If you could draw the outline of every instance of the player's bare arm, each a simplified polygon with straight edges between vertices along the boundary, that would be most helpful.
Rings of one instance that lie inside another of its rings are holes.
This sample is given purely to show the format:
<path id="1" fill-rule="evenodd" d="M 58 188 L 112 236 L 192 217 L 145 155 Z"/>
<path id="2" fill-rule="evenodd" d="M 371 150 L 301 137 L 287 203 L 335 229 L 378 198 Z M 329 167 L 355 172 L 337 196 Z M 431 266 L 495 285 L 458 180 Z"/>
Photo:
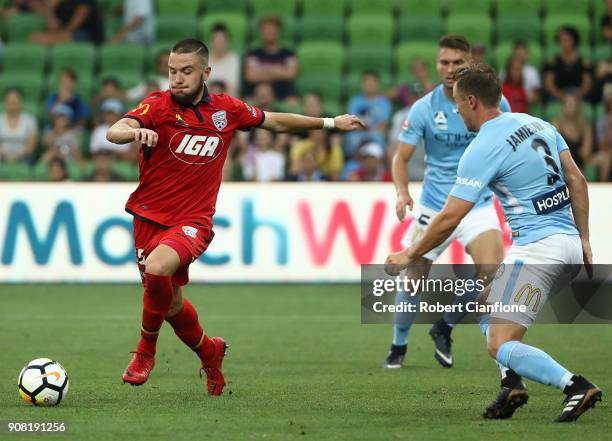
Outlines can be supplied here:
<path id="1" fill-rule="evenodd" d="M 136 141 L 141 143 L 149 147 L 154 147 L 157 143 L 158 139 L 158 135 L 155 131 L 145 128 L 141 128 L 139 122 L 132 118 L 122 118 L 107 130 L 107 140 L 116 144 L 123 144 Z"/>
<path id="2" fill-rule="evenodd" d="M 265 120 L 261 128 L 276 132 L 297 132 L 320 129 L 336 129 L 342 131 L 351 131 L 365 129 L 365 124 L 357 117 L 353 115 L 341 115 L 334 118 L 318 118 L 289 113 L 285 113 L 265 112 Z"/>
<path id="3" fill-rule="evenodd" d="M 406 213 L 406 205 L 412 211 L 414 203 L 409 191 L 409 174 L 407 165 L 415 150 L 415 146 L 407 143 L 399 142 L 398 147 L 392 161 L 392 174 L 393 182 L 395 186 L 397 195 L 396 206 L 396 214 L 400 222 L 404 220 Z"/>
<path id="4" fill-rule="evenodd" d="M 416 260 L 445 241 L 452 233 L 463 219 L 473 207 L 475 204 L 456 197 L 450 196 L 442 210 L 433 220 L 427 228 L 422 238 L 416 242 L 408 249 L 389 255 L 385 263 L 385 272 L 390 275 L 394 276 Z"/>
<path id="5" fill-rule="evenodd" d="M 574 161 L 568 149 L 560 153 L 560 159 L 568 189 L 570 194 L 572 211 L 575 223 L 579 232 L 582 244 L 584 264 L 589 277 L 592 277 L 592 253 L 589 238 L 589 228 L 588 224 L 589 212 L 589 206 L 588 189 L 586 180 Z"/>

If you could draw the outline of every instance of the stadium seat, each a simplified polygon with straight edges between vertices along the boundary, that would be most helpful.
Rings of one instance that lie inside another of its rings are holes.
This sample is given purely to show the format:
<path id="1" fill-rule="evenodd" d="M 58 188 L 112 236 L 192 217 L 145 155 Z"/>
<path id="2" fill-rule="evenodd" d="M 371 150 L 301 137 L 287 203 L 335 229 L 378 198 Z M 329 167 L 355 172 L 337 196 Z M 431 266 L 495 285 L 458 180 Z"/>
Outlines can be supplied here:
<path id="1" fill-rule="evenodd" d="M 498 42 L 511 42 L 519 39 L 522 40 L 539 44 L 541 40 L 541 22 L 538 16 L 524 16 L 520 17 L 516 16 L 512 16 L 508 17 L 498 17 L 496 28 Z M 520 28 L 520 33 L 516 31 Z"/>
<path id="2" fill-rule="evenodd" d="M 52 72 L 58 72 L 65 68 L 69 68 L 80 76 L 84 75 L 91 76 L 94 70 L 96 62 L 96 48 L 93 44 L 87 43 L 64 43 L 53 46 L 50 50 L 50 59 Z"/>
<path id="3" fill-rule="evenodd" d="M 490 15 L 491 11 L 491 0 L 446 0 L 446 7 L 448 15 L 451 16 L 457 14 L 467 14 L 479 16 L 482 15 Z"/>
<path id="4" fill-rule="evenodd" d="M 415 16 L 440 16 L 443 9 L 444 0 L 430 0 L 426 1 L 420 0 L 400 0 L 398 5 L 400 10 L 400 14 L 403 15 L 407 14 Z"/>
<path id="5" fill-rule="evenodd" d="M 105 17 L 104 22 L 104 34 L 107 41 L 120 31 L 123 27 L 123 19 L 119 17 Z"/>
<path id="6" fill-rule="evenodd" d="M 31 167 L 29 164 L 21 162 L 13 163 L 4 162 L 0 168 L 0 181 L 27 181 L 32 179 L 33 175 Z"/>
<path id="7" fill-rule="evenodd" d="M 344 15 L 346 5 L 344 0 L 336 0 L 332 1 L 328 0 L 302 0 L 302 13 L 304 17 L 311 15 L 317 16 L 340 17 Z"/>
<path id="8" fill-rule="evenodd" d="M 217 24 L 222 23 L 227 27 L 230 35 L 232 47 L 236 50 L 242 52 L 244 49 L 246 41 L 247 27 L 247 22 L 244 14 L 231 12 L 232 13 L 215 13 L 205 14 L 201 22 L 200 31 L 200 35 L 205 42 L 209 42 L 212 28 Z"/>
<path id="9" fill-rule="evenodd" d="M 100 49 L 100 71 L 112 71 L 118 74 L 127 73 L 138 73 L 142 74 L 145 61 L 145 49 L 142 45 L 122 43 L 124 44 L 104 44 Z"/>
<path id="10" fill-rule="evenodd" d="M 3 50 L 2 57 L 3 73 L 10 73 L 21 72 L 26 68 L 29 73 L 42 75 L 46 67 L 47 51 L 46 46 L 27 43 L 10 43 L 5 46 Z"/>
<path id="11" fill-rule="evenodd" d="M 560 102 L 558 101 L 551 101 L 547 103 L 546 103 L 544 108 L 544 112 L 546 116 L 547 119 L 551 121 L 555 119 L 560 115 L 562 106 Z"/>
<path id="12" fill-rule="evenodd" d="M 555 34 L 560 27 L 567 25 L 574 26 L 578 31 L 581 37 L 581 44 L 588 44 L 591 37 L 589 18 L 585 15 L 575 14 L 568 14 L 564 15 L 556 15 L 547 17 L 544 23 L 544 28 L 545 40 L 547 45 L 555 45 Z"/>
<path id="13" fill-rule="evenodd" d="M 40 102 L 44 88 L 44 82 L 42 76 L 35 74 L 30 74 L 23 72 L 7 73 L 0 75 L 0 97 L 4 97 L 6 90 L 12 88 L 17 88 L 22 91 L 25 102 L 36 105 Z"/>
<path id="14" fill-rule="evenodd" d="M 6 37 L 9 42 L 24 42 L 28 40 L 28 35 L 32 32 L 41 32 L 45 30 L 45 20 L 42 15 L 25 13 L 20 13 L 10 16 L 6 20 Z"/>
<path id="15" fill-rule="evenodd" d="M 176 42 L 185 38 L 197 38 L 197 19 L 195 15 L 170 15 L 166 16 L 160 16 L 156 18 L 156 41 L 172 41 Z"/>
<path id="16" fill-rule="evenodd" d="M 431 78 L 437 78 L 436 70 L 438 49 L 438 42 L 430 41 L 432 42 L 408 42 L 400 44 L 396 49 L 395 60 L 398 73 L 400 77 L 407 75 L 410 70 L 411 61 L 415 58 L 420 58 L 426 61 L 429 67 Z"/>
<path id="17" fill-rule="evenodd" d="M 125 161 L 114 161 L 112 167 L 112 171 L 122 176 L 127 180 L 134 181 L 138 180 L 138 167 L 132 163 Z"/>
<path id="18" fill-rule="evenodd" d="M 496 11 L 497 19 L 508 17 L 539 17 L 542 9 L 541 0 L 496 0 Z"/>
<path id="19" fill-rule="evenodd" d="M 137 85 L 142 82 L 146 78 L 140 73 L 123 73 L 119 75 L 114 70 L 103 71 L 98 74 L 93 81 L 93 83 L 98 90 L 105 78 L 114 78 L 118 79 L 120 83 L 122 88 L 127 89 L 131 88 Z"/>
<path id="20" fill-rule="evenodd" d="M 368 44 L 351 45 L 347 50 L 347 65 L 350 74 L 355 73 L 359 74 L 366 70 L 372 70 L 377 71 L 382 74 L 386 73 L 390 75 L 392 64 L 392 55 L 391 46 L 383 46 Z"/>
<path id="21" fill-rule="evenodd" d="M 582 15 L 587 16 L 590 11 L 590 2 L 587 0 L 544 0 L 544 10 L 545 16 L 550 17 L 559 13 L 564 14 L 572 13 L 576 15 Z M 603 0 L 595 0 L 595 2 L 603 3 Z"/>
<path id="22" fill-rule="evenodd" d="M 592 60 L 591 48 L 589 45 L 582 43 L 577 49 L 577 51 L 580 55 L 588 60 Z M 550 46 L 550 45 L 545 48 L 544 53 L 544 61 L 548 60 L 552 58 L 557 54 L 558 54 L 559 50 L 556 46 Z"/>
<path id="23" fill-rule="evenodd" d="M 314 42 L 312 43 L 304 43 L 298 46 L 297 53 L 300 66 L 300 74 L 307 75 L 321 73 L 341 75 L 344 64 L 344 58 L 345 54 L 343 46 L 339 43 L 325 42 Z"/>
<path id="24" fill-rule="evenodd" d="M 609 43 L 603 43 L 595 46 L 593 58 L 595 62 L 599 62 L 612 59 L 612 49 Z"/>
<path id="25" fill-rule="evenodd" d="M 409 14 L 405 14 L 400 17 L 398 30 L 400 42 L 411 41 L 432 41 L 430 40 L 438 41 L 441 36 L 445 33 L 445 28 L 442 19 L 439 15 L 425 16 L 417 16 Z"/>
<path id="26" fill-rule="evenodd" d="M 296 12 L 296 0 L 252 0 L 252 5 L 255 16 L 260 17 L 268 15 L 275 15 L 284 17 L 291 16 L 295 16 Z"/>
<path id="27" fill-rule="evenodd" d="M 169 15 L 188 15 L 197 16 L 199 11 L 199 1 L 195 0 L 156 0 L 157 6 L 157 10 L 158 16 Z"/>
<path id="28" fill-rule="evenodd" d="M 301 20 L 298 28 L 298 32 L 300 41 L 330 41 L 341 42 L 343 37 L 343 18 L 339 16 L 325 16 L 305 15 Z"/>
<path id="29" fill-rule="evenodd" d="M 469 14 L 454 14 L 448 17 L 447 24 L 447 33 L 464 35 L 472 44 L 479 43 L 489 45 L 491 40 L 492 22 L 488 14 L 482 13 L 481 15 Z"/>
<path id="30" fill-rule="evenodd" d="M 243 0 L 204 0 L 203 4 L 206 14 L 211 13 L 226 13 L 228 12 L 245 14 L 246 4 L 248 3 Z"/>
<path id="31" fill-rule="evenodd" d="M 367 14 L 354 14 L 349 18 L 347 28 L 350 44 L 364 43 L 368 43 L 383 45 L 390 45 L 393 39 L 394 27 L 393 19 L 391 15 L 377 15 L 369 13 Z"/>
<path id="32" fill-rule="evenodd" d="M 77 79 L 77 83 L 75 87 L 75 92 L 83 99 L 88 102 L 91 98 L 92 94 L 92 88 L 93 76 L 90 74 L 80 74 Z M 53 92 L 57 91 L 58 85 L 58 80 L 60 71 L 54 71 L 48 76 L 46 85 L 48 92 Z"/>
<path id="33" fill-rule="evenodd" d="M 497 45 L 495 49 L 495 57 L 497 61 L 498 69 L 503 69 L 506 63 L 512 52 L 513 43 L 509 42 L 505 42 Z M 544 62 L 542 49 L 540 45 L 536 44 L 530 44 L 528 47 L 528 63 L 538 68 L 541 68 Z"/>
<path id="34" fill-rule="evenodd" d="M 377 14 L 386 14 L 390 15 L 395 12 L 396 0 L 352 0 L 349 2 L 352 14 L 372 13 Z"/>
<path id="35" fill-rule="evenodd" d="M 362 92 L 361 83 L 362 85 L 362 74 L 358 72 L 350 74 L 348 78 L 347 87 L 347 96 L 349 100 L 353 96 Z M 379 72 L 380 88 L 381 93 L 385 90 L 391 87 L 392 84 L 391 79 L 391 75 L 387 72 Z"/>
<path id="36" fill-rule="evenodd" d="M 320 74 L 300 75 L 297 82 L 297 86 L 299 94 L 302 95 L 309 92 L 316 92 L 320 95 L 322 99 L 335 101 L 339 101 L 343 94 L 343 83 L 340 75 L 332 75 L 325 73 Z"/>

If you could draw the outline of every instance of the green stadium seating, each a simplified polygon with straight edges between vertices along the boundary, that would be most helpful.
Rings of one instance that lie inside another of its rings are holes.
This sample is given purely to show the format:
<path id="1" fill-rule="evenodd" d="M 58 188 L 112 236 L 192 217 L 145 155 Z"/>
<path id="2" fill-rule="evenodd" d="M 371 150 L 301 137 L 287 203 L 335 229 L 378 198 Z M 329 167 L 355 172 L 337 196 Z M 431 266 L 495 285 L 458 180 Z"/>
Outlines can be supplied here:
<path id="1" fill-rule="evenodd" d="M 430 74 L 432 78 L 437 78 L 436 70 L 438 51 L 439 49 L 438 42 L 430 41 L 432 42 L 411 42 L 401 43 L 396 49 L 395 56 L 395 60 L 398 74 L 403 77 L 409 74 L 411 61 L 415 58 L 420 58 L 428 63 Z"/>
<path id="2" fill-rule="evenodd" d="M 553 120 L 559 117 L 561 113 L 562 109 L 562 103 L 558 101 L 551 101 L 546 104 L 545 109 L 545 113 L 548 120 Z M 584 116 L 587 120 L 592 121 L 596 113 L 590 103 L 583 101 L 581 107 Z"/>
<path id="3" fill-rule="evenodd" d="M 108 12 L 110 11 L 114 12 L 118 11 L 121 12 L 123 8 L 124 0 L 97 0 L 98 6 L 100 10 L 104 12 Z"/>
<path id="4" fill-rule="evenodd" d="M 343 21 L 342 17 L 336 16 L 326 16 L 304 15 L 300 22 L 298 32 L 300 41 L 332 41 L 341 42 L 343 37 Z"/>
<path id="5" fill-rule="evenodd" d="M 591 47 L 589 45 L 582 43 L 577 49 L 577 51 L 580 55 L 590 61 L 592 57 L 591 51 Z M 548 60 L 554 57 L 560 50 L 555 46 L 547 46 L 544 51 L 544 61 Z"/>
<path id="6" fill-rule="evenodd" d="M 539 44 L 541 40 L 541 22 L 538 16 L 512 16 L 508 17 L 498 17 L 496 28 L 498 42 L 511 42 L 519 39 Z M 516 32 L 518 28 L 521 32 Z"/>
<path id="7" fill-rule="evenodd" d="M 205 14 L 201 22 L 200 29 L 200 35 L 205 42 L 209 42 L 212 28 L 217 24 L 221 23 L 225 25 L 230 33 L 231 43 L 232 47 L 242 53 L 246 43 L 247 25 L 247 20 L 244 14 L 231 12 L 232 13 L 215 13 Z"/>
<path id="8" fill-rule="evenodd" d="M 158 16 L 169 15 L 188 15 L 197 16 L 199 8 L 199 2 L 196 0 L 156 0 L 157 6 L 157 10 Z"/>
<path id="9" fill-rule="evenodd" d="M 30 165 L 22 162 L 12 163 L 3 162 L 0 168 L 0 181 L 27 181 L 32 179 L 33 173 Z"/>
<path id="10" fill-rule="evenodd" d="M 350 73 L 360 73 L 366 70 L 373 70 L 383 74 L 390 74 L 392 66 L 392 53 L 391 46 L 382 46 L 370 44 L 368 45 L 361 44 L 351 46 L 346 50 L 347 54 L 347 65 Z"/>
<path id="11" fill-rule="evenodd" d="M 124 161 L 114 161 L 112 167 L 112 171 L 122 176 L 128 180 L 134 181 L 138 180 L 138 167 L 132 163 Z"/>
<path id="12" fill-rule="evenodd" d="M 546 17 L 550 17 L 559 13 L 564 14 L 574 13 L 576 15 L 588 15 L 590 10 L 590 2 L 587 0 L 544 0 L 544 9 Z M 595 2 L 604 2 L 601 0 L 595 0 Z"/>
<path id="13" fill-rule="evenodd" d="M 540 15 L 542 8 L 541 0 L 496 0 L 496 13 L 498 20 L 503 17 L 530 17 L 532 16 L 537 17 Z"/>
<path id="14" fill-rule="evenodd" d="M 252 0 L 252 5 L 254 13 L 257 17 L 260 17 L 268 15 L 275 15 L 284 17 L 296 15 L 296 0 Z"/>
<path id="15" fill-rule="evenodd" d="M 344 0 L 336 0 L 332 1 L 328 0 L 302 0 L 302 12 L 304 17 L 311 15 L 317 16 L 340 17 L 344 16 L 346 5 Z"/>
<path id="16" fill-rule="evenodd" d="M 369 13 L 380 14 L 392 14 L 396 7 L 396 0 L 351 0 L 350 5 L 351 10 L 353 14 Z"/>
<path id="17" fill-rule="evenodd" d="M 405 14 L 400 17 L 398 29 L 399 39 L 400 42 L 409 41 L 438 41 L 441 36 L 445 33 L 445 28 L 442 19 L 439 15 L 425 16 L 416 16 L 408 14 Z"/>
<path id="18" fill-rule="evenodd" d="M 104 79 L 109 78 L 109 77 L 118 79 L 120 83 L 122 88 L 127 89 L 131 88 L 137 85 L 142 82 L 146 78 L 140 73 L 123 73 L 119 75 L 115 71 L 111 70 L 109 71 L 103 71 L 98 74 L 93 81 L 94 85 L 95 83 L 96 90 L 99 89 Z"/>
<path id="19" fill-rule="evenodd" d="M 18 88 L 23 92 L 24 102 L 36 105 L 40 102 L 44 88 L 44 81 L 42 76 L 35 74 L 29 74 L 25 72 L 18 72 L 14 73 L 5 73 L 0 76 L 0 97 L 4 97 L 6 90 L 12 88 Z"/>
<path id="20" fill-rule="evenodd" d="M 440 16 L 443 10 L 444 0 L 400 0 L 398 5 L 402 16 L 406 14 L 417 16 Z"/>
<path id="21" fill-rule="evenodd" d="M 297 27 L 295 17 L 292 15 L 288 16 L 279 16 L 282 22 L 281 39 L 287 44 L 288 42 L 290 46 L 293 46 Z M 248 47 L 256 47 L 262 45 L 259 43 L 260 29 L 260 17 L 253 16 L 250 22 L 251 39 L 248 43 Z"/>
<path id="22" fill-rule="evenodd" d="M 472 44 L 479 43 L 489 45 L 491 40 L 492 25 L 492 21 L 488 14 L 481 14 L 483 15 L 467 14 L 454 14 L 448 17 L 447 24 L 447 31 L 451 34 L 460 34 L 465 36 Z"/>
<path id="23" fill-rule="evenodd" d="M 95 68 L 97 52 L 95 45 L 88 43 L 64 43 L 53 46 L 50 50 L 50 59 L 52 72 L 58 72 L 64 68 L 68 68 L 74 71 L 79 76 L 85 75 L 91 76 Z"/>
<path id="24" fill-rule="evenodd" d="M 197 18 L 193 15 L 170 15 L 166 16 L 158 16 L 156 19 L 156 41 L 172 41 L 176 42 L 185 38 L 197 38 Z"/>
<path id="25" fill-rule="evenodd" d="M 340 75 L 332 75 L 325 73 L 320 74 L 300 75 L 297 81 L 297 88 L 300 95 L 310 92 L 317 92 L 321 97 L 323 99 L 335 101 L 339 101 L 343 94 L 343 83 Z"/>
<path id="26" fill-rule="evenodd" d="M 92 88 L 93 76 L 90 74 L 80 74 L 77 79 L 77 83 L 75 87 L 75 92 L 83 99 L 88 102 L 91 98 L 92 94 Z M 60 71 L 54 71 L 48 76 L 46 85 L 48 92 L 53 92 L 57 91 L 58 87 L 58 82 Z"/>
<path id="27" fill-rule="evenodd" d="M 512 52 L 512 48 L 513 44 L 510 42 L 505 42 L 497 45 L 495 49 L 495 57 L 497 61 L 497 65 L 499 69 L 503 69 L 506 63 Z M 542 49 L 540 45 L 534 44 L 530 44 L 528 47 L 528 63 L 538 68 L 542 67 L 544 61 Z"/>
<path id="28" fill-rule="evenodd" d="M 483 15 L 490 15 L 491 9 L 491 0 L 447 0 L 446 5 L 447 13 L 451 16 L 455 14 L 473 14 L 478 16 Z"/>
<path id="29" fill-rule="evenodd" d="M 3 72 L 8 73 L 22 72 L 25 68 L 29 73 L 42 75 L 46 67 L 47 51 L 46 46 L 27 43 L 11 43 L 6 45 L 3 50 L 2 57 Z"/>
<path id="30" fill-rule="evenodd" d="M 243 0 L 204 0 L 203 4 L 206 14 L 211 13 L 225 13 L 229 12 L 238 13 L 244 14 L 246 9 L 247 2 Z"/>
<path id="31" fill-rule="evenodd" d="M 123 27 L 123 19 L 119 17 L 106 17 L 104 20 L 104 34 L 107 41 L 120 31 Z"/>
<path id="32" fill-rule="evenodd" d="M 594 55 L 593 57 L 595 62 L 599 62 L 612 59 L 612 49 L 609 43 L 603 43 L 596 46 L 594 50 Z"/>
<path id="33" fill-rule="evenodd" d="M 122 43 L 124 44 L 106 44 L 101 47 L 99 53 L 101 71 L 114 72 L 119 75 L 125 73 L 135 73 L 142 74 L 146 55 L 145 49 L 142 45 Z"/>
<path id="34" fill-rule="evenodd" d="M 361 73 L 356 72 L 350 74 L 348 78 L 347 87 L 347 95 L 349 99 L 353 96 L 357 94 L 361 93 L 362 89 L 361 85 L 362 81 L 362 77 Z M 388 72 L 386 73 L 381 72 L 379 75 L 380 85 L 380 89 L 381 93 L 386 89 L 390 88 L 392 84 L 391 76 Z"/>
<path id="35" fill-rule="evenodd" d="M 324 42 L 314 42 L 312 43 L 304 43 L 298 46 L 297 53 L 300 66 L 300 74 L 306 75 L 323 73 L 333 75 L 340 75 L 343 69 L 345 52 L 343 47 L 340 43 Z"/>
<path id="36" fill-rule="evenodd" d="M 368 43 L 383 45 L 391 45 L 394 33 L 393 19 L 391 15 L 359 14 L 353 14 L 349 19 L 347 25 L 348 36 L 351 44 L 364 43 Z"/>
<path id="37" fill-rule="evenodd" d="M 25 13 L 18 13 L 7 18 L 6 25 L 6 34 L 8 42 L 24 42 L 28 40 L 28 35 L 32 32 L 41 32 L 45 30 L 45 20 L 42 15 Z"/>
<path id="38" fill-rule="evenodd" d="M 551 45 L 555 45 L 555 35 L 557 31 L 561 26 L 570 25 L 575 27 L 579 32 L 581 39 L 581 44 L 587 44 L 591 37 L 590 23 L 589 18 L 585 15 L 573 14 L 569 13 L 566 15 L 556 15 L 547 17 L 544 23 L 544 31 L 546 44 Z"/>

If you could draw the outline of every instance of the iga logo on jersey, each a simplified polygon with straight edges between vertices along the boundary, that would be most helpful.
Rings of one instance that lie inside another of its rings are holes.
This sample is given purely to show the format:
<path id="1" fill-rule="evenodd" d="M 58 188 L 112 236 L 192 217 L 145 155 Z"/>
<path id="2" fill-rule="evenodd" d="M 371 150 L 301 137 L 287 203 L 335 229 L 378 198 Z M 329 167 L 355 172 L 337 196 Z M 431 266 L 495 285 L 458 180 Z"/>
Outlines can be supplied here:
<path id="1" fill-rule="evenodd" d="M 169 144 L 169 148 L 173 156 L 183 162 L 191 164 L 205 164 L 217 158 L 223 150 L 223 140 L 213 132 L 206 130 L 204 134 L 195 134 L 184 132 L 178 132 L 172 137 Z"/>
<path id="2" fill-rule="evenodd" d="M 225 110 L 221 110 L 212 114 L 212 120 L 217 130 L 222 131 L 227 125 L 226 112 Z"/>

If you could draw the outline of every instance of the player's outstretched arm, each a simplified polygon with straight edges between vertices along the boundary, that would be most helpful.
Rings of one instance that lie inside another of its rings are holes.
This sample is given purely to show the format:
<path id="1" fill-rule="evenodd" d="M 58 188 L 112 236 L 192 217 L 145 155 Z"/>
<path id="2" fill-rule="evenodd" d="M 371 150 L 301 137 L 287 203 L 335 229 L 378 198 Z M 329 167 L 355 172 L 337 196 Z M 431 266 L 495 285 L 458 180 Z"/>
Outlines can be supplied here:
<path id="1" fill-rule="evenodd" d="M 406 205 L 412 211 L 414 202 L 409 193 L 409 175 L 407 165 L 415 150 L 415 146 L 407 143 L 399 142 L 398 147 L 393 157 L 392 164 L 392 174 L 393 182 L 395 186 L 397 195 L 396 206 L 396 214 L 400 222 L 404 220 L 406 213 Z"/>
<path id="2" fill-rule="evenodd" d="M 592 277 L 592 254 L 590 244 L 588 219 L 589 221 L 589 203 L 587 182 L 580 170 L 575 163 L 571 155 L 569 150 L 564 150 L 559 154 L 564 176 L 569 191 L 573 216 L 574 220 L 579 232 L 582 243 L 583 253 L 585 267 L 589 276 Z"/>
<path id="3" fill-rule="evenodd" d="M 149 147 L 153 147 L 157 144 L 158 136 L 156 132 L 152 130 L 140 127 L 140 124 L 134 118 L 122 118 L 110 127 L 106 136 L 107 140 L 116 144 L 123 144 L 135 141 L 139 142 Z"/>
<path id="4" fill-rule="evenodd" d="M 341 115 L 334 118 L 319 118 L 306 116 L 297 114 L 287 113 L 265 112 L 265 119 L 262 128 L 276 132 L 297 132 L 320 129 L 335 129 L 341 131 L 351 131 L 365 129 L 365 124 L 357 117 L 353 115 Z"/>

